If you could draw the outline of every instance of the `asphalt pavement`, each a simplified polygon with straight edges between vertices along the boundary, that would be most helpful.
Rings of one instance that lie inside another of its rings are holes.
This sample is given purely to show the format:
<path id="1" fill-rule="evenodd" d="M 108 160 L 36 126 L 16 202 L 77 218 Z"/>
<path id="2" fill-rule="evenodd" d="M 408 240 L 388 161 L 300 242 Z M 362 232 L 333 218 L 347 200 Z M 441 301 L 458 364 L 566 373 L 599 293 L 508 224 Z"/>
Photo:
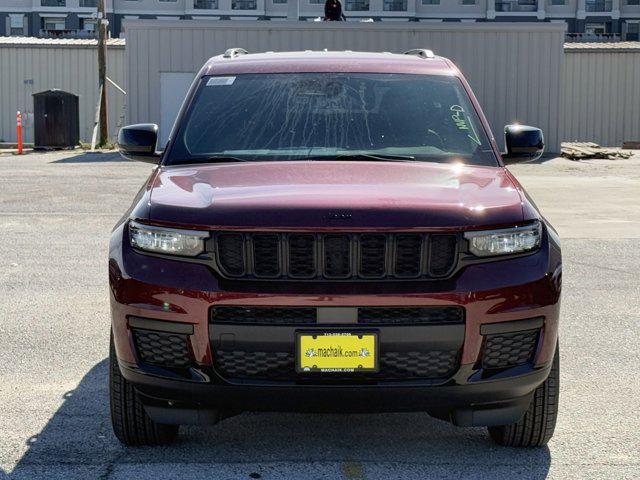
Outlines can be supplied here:
<path id="1" fill-rule="evenodd" d="M 561 235 L 564 259 L 564 285 L 561 328 L 561 407 L 555 436 L 545 449 L 521 450 L 497 447 L 480 428 L 459 429 L 421 413 L 362 415 L 242 414 L 209 428 L 183 427 L 178 444 L 161 448 L 123 448 L 112 434 L 108 412 L 107 363 L 109 325 L 106 257 L 110 231 L 152 169 L 149 165 L 124 161 L 115 155 L 60 153 L 0 156 L 0 479 L 164 479 L 187 478 L 218 479 L 429 479 L 433 478 L 524 479 L 640 479 L 640 155 L 628 160 L 572 162 L 561 158 L 511 168 Z"/>

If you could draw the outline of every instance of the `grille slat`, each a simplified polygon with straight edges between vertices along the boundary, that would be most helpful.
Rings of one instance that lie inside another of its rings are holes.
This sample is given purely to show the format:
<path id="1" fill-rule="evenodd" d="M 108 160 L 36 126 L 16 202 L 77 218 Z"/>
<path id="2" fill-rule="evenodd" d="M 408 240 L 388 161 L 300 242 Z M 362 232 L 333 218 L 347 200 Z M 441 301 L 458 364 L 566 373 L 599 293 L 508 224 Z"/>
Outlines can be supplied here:
<path id="1" fill-rule="evenodd" d="M 323 254 L 324 260 L 324 275 L 328 278 L 346 278 L 350 276 L 351 272 L 351 243 L 348 235 L 326 235 L 323 244 L 324 250 Z"/>
<path id="2" fill-rule="evenodd" d="M 453 235 L 446 235 L 438 234 L 429 236 L 429 274 L 435 277 L 444 276 L 449 273 L 455 264 L 456 260 L 456 237 Z"/>
<path id="3" fill-rule="evenodd" d="M 217 235 L 218 255 L 218 261 L 222 268 L 231 276 L 239 276 L 245 274 L 245 265 L 244 240 L 243 236 L 240 234 L 225 234 Z"/>
<path id="4" fill-rule="evenodd" d="M 420 275 L 421 271 L 421 267 L 422 235 L 397 235 L 396 240 L 394 274 L 399 277 L 414 278 Z"/>
<path id="5" fill-rule="evenodd" d="M 386 266 L 386 254 L 387 238 L 385 235 L 365 234 L 360 237 L 360 246 L 359 271 L 360 275 L 366 278 L 379 278 L 385 276 Z"/>
<path id="6" fill-rule="evenodd" d="M 280 256 L 280 244 L 279 237 L 274 234 L 258 234 L 253 236 L 252 240 L 253 244 L 253 251 L 254 273 L 256 277 L 262 277 L 271 278 L 280 276 L 280 267 L 281 263 Z"/>
<path id="7" fill-rule="evenodd" d="M 450 234 L 388 233 L 249 233 L 221 232 L 214 236 L 216 253 L 215 258 L 219 272 L 226 278 L 249 279 L 338 281 L 343 280 L 401 280 L 441 278 L 451 275 L 457 263 L 458 235 Z"/>
<path id="8" fill-rule="evenodd" d="M 289 276 L 296 278 L 310 278 L 316 275 L 315 239 L 313 235 L 303 234 L 293 234 L 289 236 L 288 248 Z"/>

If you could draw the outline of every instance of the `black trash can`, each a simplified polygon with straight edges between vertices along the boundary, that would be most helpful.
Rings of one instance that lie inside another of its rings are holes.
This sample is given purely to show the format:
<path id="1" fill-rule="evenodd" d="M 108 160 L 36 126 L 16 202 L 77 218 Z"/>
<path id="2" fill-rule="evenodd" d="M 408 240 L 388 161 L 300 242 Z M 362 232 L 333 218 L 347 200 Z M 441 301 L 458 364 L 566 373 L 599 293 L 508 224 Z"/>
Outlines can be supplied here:
<path id="1" fill-rule="evenodd" d="M 33 94 L 34 100 L 34 148 L 75 148 L 79 143 L 79 97 L 71 93 L 55 89 Z"/>

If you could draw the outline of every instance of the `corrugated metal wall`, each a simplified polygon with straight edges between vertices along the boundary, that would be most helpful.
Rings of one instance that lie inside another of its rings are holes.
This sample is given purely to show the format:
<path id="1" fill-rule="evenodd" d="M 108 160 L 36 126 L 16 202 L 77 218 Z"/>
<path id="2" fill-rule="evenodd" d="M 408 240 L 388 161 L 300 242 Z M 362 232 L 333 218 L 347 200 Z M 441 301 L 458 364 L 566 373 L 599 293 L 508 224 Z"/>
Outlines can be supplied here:
<path id="1" fill-rule="evenodd" d="M 502 144 L 502 127 L 515 120 L 544 128 L 549 151 L 559 151 L 560 131 L 564 25 L 547 23 L 488 24 L 466 24 L 458 23 L 397 25 L 374 23 L 252 22 L 233 22 L 163 21 L 135 20 L 126 22 L 127 40 L 127 83 L 130 100 L 128 107 L 128 122 L 160 122 L 160 72 L 196 72 L 206 59 L 231 47 L 244 47 L 251 51 L 322 49 L 401 52 L 410 48 L 431 48 L 438 54 L 449 57 L 461 68 L 482 104 L 498 142 Z"/>
<path id="2" fill-rule="evenodd" d="M 33 105 L 32 94 L 46 90 L 56 88 L 79 95 L 80 119 L 80 139 L 89 143 L 91 139 L 98 93 L 97 66 L 97 51 L 95 46 L 66 44 L 17 44 L 1 43 L 0 48 L 0 139 L 9 142 L 16 142 L 16 111 L 26 112 L 24 136 L 25 142 L 33 142 Z M 125 64 L 124 45 L 108 47 L 108 75 L 115 82 L 124 88 L 125 82 Z M 123 123 L 125 96 L 110 85 L 108 91 L 110 118 L 110 134 L 114 135 L 117 131 L 118 125 Z"/>
<path id="3" fill-rule="evenodd" d="M 130 100 L 109 85 L 110 131 L 113 136 L 122 122 L 124 103 L 130 103 L 128 122 L 149 121 L 160 122 L 160 72 L 195 72 L 206 59 L 232 46 L 243 46 L 253 51 L 327 48 L 378 51 L 400 51 L 418 46 L 432 48 L 439 54 L 452 58 L 465 73 L 481 102 L 500 144 L 502 125 L 515 120 L 539 126 L 545 130 L 549 151 L 559 151 L 559 141 L 592 141 L 608 146 L 620 146 L 624 140 L 640 140 L 640 43 L 618 46 L 568 44 L 563 54 L 563 26 L 555 24 L 426 25 L 334 24 L 259 22 L 222 22 L 216 23 L 136 21 L 129 23 L 127 56 L 123 44 L 109 47 L 109 76 L 121 86 L 125 86 L 125 69 L 131 72 L 126 81 Z M 80 95 L 81 140 L 90 141 L 97 97 L 96 47 L 24 39 L 23 43 L 0 42 L 0 140 L 15 142 L 15 111 L 33 112 L 32 93 L 52 88 L 59 88 Z M 33 141 L 33 121 L 26 116 L 25 141 Z"/>
<path id="4" fill-rule="evenodd" d="M 593 48 L 568 45 L 565 54 L 565 79 L 563 93 L 564 112 L 562 125 L 564 141 L 588 141 L 607 146 L 621 146 L 623 141 L 640 141 L 640 43 L 634 48 Z"/>

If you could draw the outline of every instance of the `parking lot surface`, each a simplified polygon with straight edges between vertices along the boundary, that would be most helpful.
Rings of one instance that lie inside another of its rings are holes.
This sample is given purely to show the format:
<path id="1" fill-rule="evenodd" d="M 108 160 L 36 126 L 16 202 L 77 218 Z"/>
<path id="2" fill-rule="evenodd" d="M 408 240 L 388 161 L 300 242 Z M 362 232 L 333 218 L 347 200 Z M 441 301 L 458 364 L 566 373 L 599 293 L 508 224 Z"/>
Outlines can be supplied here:
<path id="1" fill-rule="evenodd" d="M 460 429 L 420 413 L 362 415 L 242 414 L 208 428 L 184 427 L 178 444 L 162 448 L 122 448 L 111 432 L 107 393 L 107 362 L 109 325 L 106 257 L 110 231 L 152 169 L 148 164 L 123 161 L 116 155 L 61 152 L 23 156 L 0 155 L 0 449 L 0 479 L 163 479 L 186 478 L 219 479 L 372 479 L 488 478 L 627 479 L 640 477 L 640 155 L 628 160 L 573 162 L 561 158 L 511 168 L 562 236 L 565 269 L 561 329 L 561 407 L 556 434 L 546 449 L 526 450 L 503 449 L 491 443 L 484 429 Z"/>

